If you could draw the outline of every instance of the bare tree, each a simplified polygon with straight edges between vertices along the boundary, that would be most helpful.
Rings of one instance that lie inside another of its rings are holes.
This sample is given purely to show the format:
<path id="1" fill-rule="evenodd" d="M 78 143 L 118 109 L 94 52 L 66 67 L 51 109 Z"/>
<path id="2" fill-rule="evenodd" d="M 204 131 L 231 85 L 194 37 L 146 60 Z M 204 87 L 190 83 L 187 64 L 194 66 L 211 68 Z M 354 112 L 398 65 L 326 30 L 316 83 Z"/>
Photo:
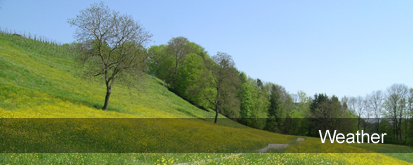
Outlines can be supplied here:
<path id="1" fill-rule="evenodd" d="M 362 121 L 361 119 L 362 117 L 365 113 L 366 106 L 366 102 L 364 98 L 360 96 L 356 97 L 351 97 L 347 99 L 347 105 L 349 110 L 358 117 L 358 119 L 357 128 L 360 129 L 360 126 Z"/>
<path id="2" fill-rule="evenodd" d="M 408 90 L 407 86 L 403 84 L 395 84 L 393 85 L 387 89 L 387 94 L 388 94 L 385 101 L 386 111 L 389 118 L 391 118 L 391 119 L 394 124 L 394 128 L 393 128 L 396 140 L 402 140 L 402 127 L 401 129 L 403 116 L 405 116 L 406 110 L 405 112 L 406 107 Z"/>
<path id="3" fill-rule="evenodd" d="M 408 102 L 408 112 L 406 116 L 406 117 L 408 120 L 407 119 L 406 122 L 407 125 L 407 121 L 409 122 L 410 131 L 408 132 L 407 133 L 407 138 L 410 138 L 411 141 L 413 138 L 413 89 L 412 87 L 409 91 Z M 407 126 L 406 127 L 407 129 Z"/>
<path id="4" fill-rule="evenodd" d="M 377 123 L 376 127 L 377 133 L 379 133 L 380 121 L 381 116 L 382 118 L 382 107 L 384 99 L 384 97 L 383 93 L 379 90 L 378 91 L 374 91 L 367 97 L 367 101 L 371 108 L 372 112 L 371 112 L 374 118 L 376 118 Z"/>
<path id="5" fill-rule="evenodd" d="M 68 23 L 72 26 L 76 26 L 77 28 L 74 35 L 78 42 L 82 43 L 84 48 L 81 54 L 81 58 L 85 65 L 85 66 L 89 66 L 87 73 L 91 76 L 101 76 L 104 78 L 106 89 L 105 103 L 102 109 L 105 110 L 108 108 L 109 99 L 112 89 L 114 81 L 124 73 L 130 73 L 133 75 L 143 70 L 143 68 L 145 57 L 143 57 L 144 53 L 144 45 L 149 42 L 152 35 L 142 27 L 142 25 L 132 19 L 131 15 L 122 15 L 115 11 L 110 10 L 102 1 L 99 4 L 95 3 L 88 8 L 80 11 L 80 14 L 74 18 L 68 19 Z"/>
<path id="6" fill-rule="evenodd" d="M 409 91 L 408 104 L 408 113 L 409 111 L 408 115 L 408 118 L 412 118 L 413 116 L 413 89 L 412 87 Z"/>
<path id="7" fill-rule="evenodd" d="M 356 110 L 357 98 L 355 97 L 349 97 L 347 103 L 349 111 L 353 113 L 354 114 L 356 114 Z"/>
<path id="8" fill-rule="evenodd" d="M 370 119 L 373 115 L 374 114 L 373 111 L 371 104 L 369 104 L 369 100 L 371 96 L 370 95 L 366 95 L 363 100 L 363 122 L 362 122 L 364 130 L 366 130 L 366 126 L 370 123 L 371 123 Z"/>
<path id="9" fill-rule="evenodd" d="M 358 130 L 360 130 L 361 120 L 361 118 L 364 112 L 365 106 L 365 102 L 363 97 L 359 96 L 356 99 L 355 106 L 355 110 L 356 114 L 358 117 Z"/>

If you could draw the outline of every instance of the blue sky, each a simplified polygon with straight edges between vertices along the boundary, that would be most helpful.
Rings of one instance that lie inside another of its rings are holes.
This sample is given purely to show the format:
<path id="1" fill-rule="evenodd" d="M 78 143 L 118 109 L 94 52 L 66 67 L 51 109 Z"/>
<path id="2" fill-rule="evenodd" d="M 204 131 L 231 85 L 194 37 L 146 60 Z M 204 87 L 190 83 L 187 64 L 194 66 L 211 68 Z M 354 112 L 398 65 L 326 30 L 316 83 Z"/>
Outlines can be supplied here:
<path id="1" fill-rule="evenodd" d="M 218 51 L 230 54 L 236 63 L 236 67 L 251 77 L 282 85 L 291 93 L 301 90 L 311 96 L 317 93 L 325 93 L 330 96 L 334 94 L 339 97 L 346 96 L 364 96 L 375 90 L 383 90 L 395 83 L 402 83 L 413 88 L 413 1 L 259 1 L 215 1 L 211 0 L 163 1 L 158 0 L 146 1 L 133 0 L 125 1 L 104 1 L 111 9 L 131 15 L 153 34 L 151 45 L 164 44 L 173 37 L 183 36 L 205 48 L 211 55 L 215 55 Z M 73 35 L 75 28 L 66 23 L 68 18 L 73 18 L 82 10 L 99 1 L 87 0 L 60 1 L 52 0 L 33 1 L 28 0 L 0 0 L 0 28 L 44 36 L 62 43 L 66 43 L 74 41 Z"/>

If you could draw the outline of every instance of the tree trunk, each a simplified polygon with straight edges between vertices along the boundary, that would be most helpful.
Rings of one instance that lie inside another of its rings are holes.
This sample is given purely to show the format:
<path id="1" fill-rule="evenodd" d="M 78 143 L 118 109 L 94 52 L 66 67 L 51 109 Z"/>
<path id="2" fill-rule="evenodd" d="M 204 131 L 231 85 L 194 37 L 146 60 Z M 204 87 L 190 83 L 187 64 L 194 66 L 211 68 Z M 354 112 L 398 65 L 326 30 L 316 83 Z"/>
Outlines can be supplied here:
<path id="1" fill-rule="evenodd" d="M 112 85 L 111 87 L 111 85 L 107 85 L 107 90 L 105 98 L 105 102 L 103 108 L 101 109 L 106 110 L 107 110 L 108 106 L 109 99 L 111 92 Z"/>
<path id="2" fill-rule="evenodd" d="M 217 123 L 218 113 L 219 102 L 218 98 L 219 100 L 220 88 L 218 87 L 216 88 L 217 90 L 215 101 L 215 110 L 216 112 L 215 119 L 214 123 L 216 124 Z"/>
<path id="3" fill-rule="evenodd" d="M 407 123 L 408 119 L 407 121 L 407 115 L 404 121 L 405 125 L 404 138 L 404 140 L 407 141 L 407 134 L 408 136 L 407 128 L 408 124 Z"/>
<path id="4" fill-rule="evenodd" d="M 381 119 L 377 118 L 377 133 L 381 134 L 380 133 L 379 130 L 380 124 L 380 120 Z"/>
<path id="5" fill-rule="evenodd" d="M 402 136 L 402 124 L 403 126 L 402 121 L 402 115 L 401 117 L 402 114 L 400 110 L 399 126 L 399 137 L 400 141 L 399 142 L 403 141 Z"/>
<path id="6" fill-rule="evenodd" d="M 216 112 L 215 119 L 214 123 L 217 123 L 218 113 L 218 107 L 219 106 L 215 105 L 215 110 Z"/>

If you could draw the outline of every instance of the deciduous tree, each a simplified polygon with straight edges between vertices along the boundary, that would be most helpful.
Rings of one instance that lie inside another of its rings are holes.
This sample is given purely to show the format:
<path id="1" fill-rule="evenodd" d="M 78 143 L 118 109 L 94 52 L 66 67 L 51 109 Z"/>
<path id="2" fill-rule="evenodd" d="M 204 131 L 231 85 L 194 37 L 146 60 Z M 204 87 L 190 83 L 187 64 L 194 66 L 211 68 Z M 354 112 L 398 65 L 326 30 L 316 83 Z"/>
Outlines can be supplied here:
<path id="1" fill-rule="evenodd" d="M 236 90 L 240 83 L 238 76 L 238 72 L 235 67 L 235 64 L 231 56 L 225 53 L 219 52 L 218 51 L 217 55 L 212 56 L 212 60 L 206 60 L 206 65 L 208 69 L 209 69 L 211 73 L 212 81 L 210 85 L 216 90 L 207 92 L 209 93 L 204 93 L 205 98 L 213 105 L 216 112 L 215 119 L 214 123 L 217 123 L 218 113 L 227 109 L 227 111 L 231 111 L 230 108 L 239 109 L 239 104 L 236 100 Z M 231 115 L 231 112 L 227 112 L 227 115 Z M 211 97 L 211 94 L 215 96 Z"/>
<path id="2" fill-rule="evenodd" d="M 387 116 L 391 119 L 394 124 L 393 125 L 394 137 L 398 142 L 402 141 L 402 119 L 404 118 L 406 111 L 406 105 L 407 101 L 408 89 L 406 85 L 402 84 L 394 84 L 388 88 L 387 91 L 387 96 L 385 102 L 386 112 Z"/>
<path id="3" fill-rule="evenodd" d="M 116 79 L 122 76 L 123 73 L 130 73 L 130 75 L 136 75 L 144 69 L 145 52 L 144 47 L 146 43 L 150 40 L 151 34 L 143 28 L 141 24 L 133 19 L 130 15 L 122 14 L 119 13 L 110 9 L 102 2 L 98 4 L 94 3 L 88 8 L 80 11 L 76 18 L 72 18 L 68 20 L 69 24 L 77 27 L 75 34 L 77 41 L 83 44 L 85 51 L 81 52 L 81 59 L 88 67 L 88 75 L 95 76 L 102 76 L 106 86 L 106 93 L 104 105 L 102 109 L 106 110 L 108 108 L 109 98 L 111 94 L 113 85 Z"/>
<path id="4" fill-rule="evenodd" d="M 377 133 L 381 133 L 379 132 L 380 124 L 380 119 L 382 116 L 382 104 L 383 106 L 384 97 L 383 93 L 379 90 L 378 91 L 374 91 L 369 95 L 368 100 L 368 104 L 370 104 L 373 116 L 375 118 L 376 122 L 376 127 Z"/>
<path id="5" fill-rule="evenodd" d="M 240 112 L 241 120 L 243 123 L 244 124 L 249 125 L 249 121 L 251 121 L 251 113 L 253 102 L 250 89 L 251 88 L 247 80 L 247 78 L 244 72 L 241 72 L 239 76 L 240 77 L 241 85 L 239 96 L 240 100 Z"/>
<path id="6" fill-rule="evenodd" d="M 176 37 L 174 38 L 173 38 L 169 41 L 166 49 L 167 53 L 173 57 L 173 68 L 171 76 L 171 81 L 166 83 L 168 83 L 174 85 L 176 85 L 179 68 L 184 65 L 184 62 L 187 55 L 188 54 L 191 52 L 191 45 L 188 43 L 190 43 L 187 38 L 183 37 Z"/>

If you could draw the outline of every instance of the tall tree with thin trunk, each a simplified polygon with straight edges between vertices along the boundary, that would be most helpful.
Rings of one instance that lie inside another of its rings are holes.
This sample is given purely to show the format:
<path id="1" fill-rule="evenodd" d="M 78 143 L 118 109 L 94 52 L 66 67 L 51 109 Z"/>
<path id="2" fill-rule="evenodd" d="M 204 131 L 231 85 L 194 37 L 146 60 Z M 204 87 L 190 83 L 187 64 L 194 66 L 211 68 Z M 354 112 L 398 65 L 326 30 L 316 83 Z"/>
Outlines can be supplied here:
<path id="1" fill-rule="evenodd" d="M 408 89 L 406 85 L 402 84 L 394 84 L 388 88 L 387 91 L 387 96 L 385 102 L 386 109 L 388 117 L 392 120 L 393 124 L 394 137 L 398 142 L 402 141 L 402 120 L 405 114 L 406 102 L 406 98 L 408 94 Z"/>
<path id="2" fill-rule="evenodd" d="M 355 106 L 355 110 L 356 114 L 358 117 L 357 127 L 359 131 L 360 130 L 361 122 L 362 121 L 361 118 L 365 111 L 364 112 L 365 108 L 365 99 L 363 97 L 359 96 L 356 99 Z"/>
<path id="3" fill-rule="evenodd" d="M 144 45 L 151 40 L 151 34 L 143 28 L 141 24 L 133 19 L 130 15 L 123 15 L 118 12 L 111 10 L 101 2 L 99 4 L 95 3 L 88 8 L 80 11 L 79 15 L 74 18 L 68 19 L 68 23 L 72 26 L 77 27 L 75 34 L 77 41 L 83 44 L 80 60 L 88 67 L 87 72 L 89 76 L 102 76 L 105 82 L 106 88 L 106 93 L 104 105 L 102 109 L 106 110 L 108 107 L 109 100 L 115 80 L 123 75 L 130 73 L 130 75 L 139 75 L 137 74 L 147 67 L 144 67 L 145 53 Z"/>
<path id="4" fill-rule="evenodd" d="M 208 60 L 204 62 L 206 62 L 206 66 L 210 71 L 212 79 L 211 85 L 215 90 L 214 92 L 204 93 L 205 98 L 213 105 L 216 112 L 215 119 L 214 123 L 217 123 L 218 114 L 223 110 L 225 103 L 231 103 L 231 101 L 234 97 L 233 93 L 236 93 L 236 90 L 232 90 L 235 85 L 239 85 L 240 81 L 238 77 L 238 72 L 235 67 L 235 63 L 230 55 L 226 54 L 227 53 L 218 52 L 217 55 L 212 56 L 212 60 Z M 210 94 L 214 95 L 212 99 Z M 237 100 L 239 99 L 234 98 Z"/>
<path id="5" fill-rule="evenodd" d="M 380 121 L 380 120 L 382 113 L 382 107 L 384 99 L 384 97 L 383 93 L 379 90 L 377 91 L 373 91 L 369 96 L 367 100 L 368 100 L 368 103 L 372 109 L 374 118 L 376 118 L 376 127 L 377 133 L 379 133 Z"/>
<path id="6" fill-rule="evenodd" d="M 409 138 L 408 143 L 408 144 L 413 145 L 413 89 L 412 87 L 409 91 L 408 102 L 408 116 L 407 116 L 409 124 L 409 129 L 407 133 L 407 138 Z"/>

